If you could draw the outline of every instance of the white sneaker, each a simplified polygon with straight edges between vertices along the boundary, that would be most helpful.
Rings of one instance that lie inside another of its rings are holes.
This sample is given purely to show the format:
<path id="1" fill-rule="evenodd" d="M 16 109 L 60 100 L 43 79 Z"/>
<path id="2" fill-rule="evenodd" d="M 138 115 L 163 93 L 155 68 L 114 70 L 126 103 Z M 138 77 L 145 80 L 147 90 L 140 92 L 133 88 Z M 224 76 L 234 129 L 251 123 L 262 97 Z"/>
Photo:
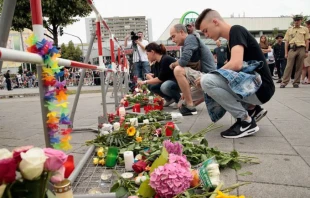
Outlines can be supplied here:
<path id="1" fill-rule="evenodd" d="M 178 109 L 179 107 L 178 108 L 178 103 L 174 103 L 173 108 L 174 109 Z"/>
<path id="2" fill-rule="evenodd" d="M 174 100 L 172 99 L 168 101 L 165 101 L 165 104 L 162 106 L 166 107 L 170 106 L 173 102 L 174 104 Z"/>

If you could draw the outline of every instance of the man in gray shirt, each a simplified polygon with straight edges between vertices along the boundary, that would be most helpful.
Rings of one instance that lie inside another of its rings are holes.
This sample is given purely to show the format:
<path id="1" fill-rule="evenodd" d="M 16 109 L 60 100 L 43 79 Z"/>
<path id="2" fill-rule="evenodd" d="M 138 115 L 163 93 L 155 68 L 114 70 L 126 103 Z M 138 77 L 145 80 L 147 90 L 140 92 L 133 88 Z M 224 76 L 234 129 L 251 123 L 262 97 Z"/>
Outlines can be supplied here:
<path id="1" fill-rule="evenodd" d="M 182 46 L 182 53 L 180 59 L 170 65 L 170 68 L 174 70 L 174 74 L 177 80 L 179 86 L 183 94 L 183 97 L 187 105 L 182 105 L 179 110 L 184 115 L 194 115 L 198 113 L 195 107 L 191 96 L 190 89 L 190 85 L 196 84 L 192 81 L 196 79 L 190 79 L 190 77 L 199 78 L 200 76 L 200 72 L 207 73 L 216 69 L 216 67 L 213 56 L 211 52 L 203 42 L 193 34 L 188 34 L 185 26 L 181 24 L 175 24 L 170 30 L 170 35 L 172 39 L 178 46 Z M 189 65 L 193 65 L 193 63 L 199 66 L 200 71 L 197 71 L 190 68 Z"/>

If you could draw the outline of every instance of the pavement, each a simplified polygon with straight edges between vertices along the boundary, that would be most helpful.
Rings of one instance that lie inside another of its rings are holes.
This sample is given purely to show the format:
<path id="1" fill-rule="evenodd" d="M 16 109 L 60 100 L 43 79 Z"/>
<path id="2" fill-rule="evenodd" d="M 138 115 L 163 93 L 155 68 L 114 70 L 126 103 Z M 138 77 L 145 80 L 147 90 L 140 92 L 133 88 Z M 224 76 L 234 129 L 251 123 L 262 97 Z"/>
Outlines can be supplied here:
<path id="1" fill-rule="evenodd" d="M 251 182 L 251 184 L 243 186 L 233 192 L 236 194 L 243 194 L 247 197 L 258 198 L 310 198 L 310 85 L 301 85 L 299 89 L 293 88 L 290 84 L 284 89 L 277 88 L 274 97 L 266 104 L 262 106 L 268 110 L 268 115 L 258 123 L 260 130 L 255 135 L 239 139 L 225 139 L 220 137 L 220 132 L 226 129 L 234 123 L 234 119 L 227 113 L 219 122 L 223 127 L 208 133 L 206 136 L 209 142 L 209 146 L 218 148 L 224 151 L 230 151 L 235 149 L 244 155 L 254 156 L 259 158 L 260 164 L 244 164 L 239 172 L 231 169 L 226 169 L 221 172 L 221 177 L 225 184 L 227 186 L 240 182 Z M 0 148 L 4 148 L 12 149 L 17 146 L 28 145 L 32 145 L 44 147 L 44 139 L 42 131 L 42 122 L 40 108 L 39 97 L 14 98 L 4 99 L 0 100 Z M 74 125 L 75 128 L 92 126 L 97 127 L 97 116 L 102 115 L 101 96 L 98 92 L 97 93 L 81 94 L 75 118 Z M 198 111 L 198 115 L 185 117 L 178 126 L 183 132 L 187 131 L 196 132 L 208 126 L 211 122 L 206 110 L 205 104 L 202 104 L 197 107 Z M 74 132 L 72 140 L 73 149 L 69 153 L 74 155 L 76 165 L 85 153 L 88 147 L 83 146 L 84 141 L 95 138 L 95 132 Z M 69 98 L 70 105 L 72 105 L 74 97 L 72 94 Z M 107 111 L 112 112 L 114 105 L 110 104 Z M 246 172 L 253 173 L 243 176 L 239 175 Z M 108 93 L 108 101 L 113 101 Z M 167 109 L 172 112 L 172 107 Z"/>

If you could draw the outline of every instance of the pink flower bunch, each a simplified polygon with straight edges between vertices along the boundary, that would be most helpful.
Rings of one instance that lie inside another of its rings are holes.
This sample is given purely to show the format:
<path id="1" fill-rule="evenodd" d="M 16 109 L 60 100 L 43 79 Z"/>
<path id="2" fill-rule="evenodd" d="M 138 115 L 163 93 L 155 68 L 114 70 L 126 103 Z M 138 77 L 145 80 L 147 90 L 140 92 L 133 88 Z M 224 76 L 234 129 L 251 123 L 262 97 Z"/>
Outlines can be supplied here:
<path id="1" fill-rule="evenodd" d="M 184 168 L 190 169 L 191 165 L 190 164 L 187 160 L 186 156 L 182 155 L 176 155 L 172 153 L 170 154 L 169 155 L 169 163 L 176 163 L 180 165 Z"/>
<path id="2" fill-rule="evenodd" d="M 183 145 L 178 142 L 173 143 L 169 140 L 165 140 L 163 143 L 164 146 L 169 154 L 182 155 L 183 149 Z"/>
<path id="3" fill-rule="evenodd" d="M 160 166 L 151 173 L 150 180 L 150 185 L 156 192 L 160 197 L 169 198 L 171 198 L 176 195 L 184 191 L 190 187 L 190 183 L 192 180 L 192 175 L 189 168 L 186 168 L 177 163 L 168 163 L 163 166 Z"/>

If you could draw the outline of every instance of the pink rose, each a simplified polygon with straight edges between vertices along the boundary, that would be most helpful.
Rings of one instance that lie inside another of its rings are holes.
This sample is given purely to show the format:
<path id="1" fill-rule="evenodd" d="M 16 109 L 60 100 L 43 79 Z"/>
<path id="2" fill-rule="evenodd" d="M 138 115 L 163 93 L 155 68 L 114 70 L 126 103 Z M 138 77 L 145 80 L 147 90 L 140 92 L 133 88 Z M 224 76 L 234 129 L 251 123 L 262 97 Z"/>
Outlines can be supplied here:
<path id="1" fill-rule="evenodd" d="M 16 169 L 17 165 L 15 160 L 12 158 L 6 158 L 8 159 L 4 159 L 0 160 L 0 186 L 3 183 L 13 183 L 11 182 L 15 181 L 16 175 Z"/>
<path id="2" fill-rule="evenodd" d="M 44 152 L 47 158 L 44 165 L 44 169 L 50 171 L 55 171 L 61 168 L 66 161 L 68 156 L 63 152 L 61 151 L 50 148 L 46 148 L 45 147 Z"/>
<path id="3" fill-rule="evenodd" d="M 33 146 L 21 146 L 23 147 L 18 147 L 13 149 L 13 157 L 18 165 L 21 161 L 22 160 L 20 154 L 23 153 L 27 152 L 29 149 L 33 148 Z"/>

